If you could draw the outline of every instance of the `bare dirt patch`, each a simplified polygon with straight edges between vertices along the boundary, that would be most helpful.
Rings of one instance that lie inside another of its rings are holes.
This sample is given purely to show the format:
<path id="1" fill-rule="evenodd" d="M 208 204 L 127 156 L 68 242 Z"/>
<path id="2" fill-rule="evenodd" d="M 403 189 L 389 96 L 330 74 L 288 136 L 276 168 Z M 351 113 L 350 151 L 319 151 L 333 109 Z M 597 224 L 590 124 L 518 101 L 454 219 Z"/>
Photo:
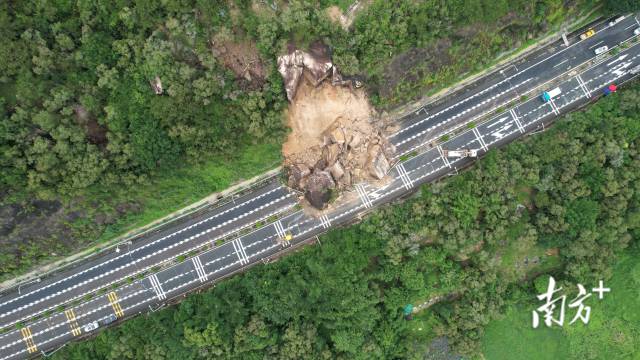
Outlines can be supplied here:
<path id="1" fill-rule="evenodd" d="M 92 117 L 89 113 L 84 107 L 80 105 L 76 105 L 74 109 L 76 116 L 76 121 L 84 127 L 86 135 L 90 143 L 97 145 L 104 149 L 108 141 L 106 134 L 107 134 L 107 128 L 99 124 L 96 119 Z"/>
<path id="2" fill-rule="evenodd" d="M 342 12 L 342 11 L 339 7 L 334 5 L 335 6 L 331 6 L 326 9 L 327 14 L 330 20 L 341 25 L 343 29 L 348 30 L 347 18 L 346 17 Z"/>
<path id="3" fill-rule="evenodd" d="M 324 209 L 332 199 L 337 199 L 342 190 L 365 180 L 381 180 L 386 178 L 394 150 L 392 145 L 382 135 L 378 128 L 378 123 L 372 120 L 376 118 L 364 90 L 332 85 L 327 81 L 321 83 L 318 87 L 314 87 L 309 79 L 303 78 L 287 113 L 287 119 L 292 131 L 283 147 L 286 168 L 288 172 L 288 185 L 303 192 L 307 201 L 312 206 L 308 208 L 310 214 L 318 213 L 313 209 Z"/>
<path id="4" fill-rule="evenodd" d="M 351 123 L 363 133 L 371 133 L 371 127 L 368 121 L 372 113 L 372 109 L 369 103 L 365 92 L 359 89 L 353 91 L 345 87 L 335 87 L 325 82 L 315 89 L 307 80 L 300 82 L 296 95 L 287 112 L 287 122 L 292 131 L 283 146 L 283 155 L 289 161 L 306 155 L 304 150 L 323 145 L 323 133 L 329 129 L 335 122 Z"/>
<path id="5" fill-rule="evenodd" d="M 230 39 L 228 33 L 223 36 L 215 36 L 210 41 L 211 50 L 214 55 L 225 67 L 229 69 L 241 80 L 241 87 L 252 89 L 258 88 L 264 84 L 266 73 L 264 66 L 257 49 L 255 43 L 247 41 L 236 42 Z M 245 86 L 242 86 L 243 80 Z"/>
<path id="6" fill-rule="evenodd" d="M 326 9 L 326 12 L 330 20 L 335 23 L 340 24 L 342 28 L 347 32 L 353 23 L 358 13 L 367 7 L 371 2 L 370 0 L 364 0 L 362 1 L 356 1 L 349 7 L 345 13 L 337 6 L 331 6 Z"/>

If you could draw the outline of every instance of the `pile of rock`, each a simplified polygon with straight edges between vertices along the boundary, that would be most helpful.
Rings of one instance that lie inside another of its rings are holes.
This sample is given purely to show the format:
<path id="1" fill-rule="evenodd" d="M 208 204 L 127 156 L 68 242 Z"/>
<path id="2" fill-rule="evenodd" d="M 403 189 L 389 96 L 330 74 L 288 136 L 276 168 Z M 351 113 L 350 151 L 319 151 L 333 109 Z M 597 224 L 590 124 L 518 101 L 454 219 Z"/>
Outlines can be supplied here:
<path id="1" fill-rule="evenodd" d="M 331 198 L 333 192 L 348 187 L 357 182 L 369 179 L 381 180 L 385 177 L 390 167 L 390 162 L 395 149 L 379 132 L 366 134 L 357 128 L 346 125 L 338 121 L 335 125 L 326 131 L 323 137 L 323 145 L 310 148 L 305 154 L 301 154 L 294 159 L 287 159 L 288 179 L 288 185 L 304 193 L 306 199 L 312 206 L 318 209 L 323 209 Z"/>

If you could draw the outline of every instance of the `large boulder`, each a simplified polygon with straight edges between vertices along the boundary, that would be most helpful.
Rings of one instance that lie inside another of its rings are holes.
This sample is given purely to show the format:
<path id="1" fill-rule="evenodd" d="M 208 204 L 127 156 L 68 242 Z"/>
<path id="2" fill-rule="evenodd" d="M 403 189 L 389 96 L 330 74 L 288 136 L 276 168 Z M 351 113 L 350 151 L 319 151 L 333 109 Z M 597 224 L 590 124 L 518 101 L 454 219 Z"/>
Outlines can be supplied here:
<path id="1" fill-rule="evenodd" d="M 334 180 L 338 180 L 344 176 L 345 172 L 340 162 L 335 162 L 330 168 L 329 166 L 329 171 L 331 174 Z"/>
<path id="2" fill-rule="evenodd" d="M 315 171 L 307 178 L 306 185 L 305 197 L 311 205 L 318 209 L 323 209 L 331 197 L 331 192 L 334 187 L 335 189 L 335 184 L 330 174 L 325 171 Z"/>
<path id="3" fill-rule="evenodd" d="M 389 171 L 390 165 L 385 155 L 381 146 L 376 144 L 369 148 L 368 154 L 367 165 L 366 167 L 370 175 L 377 179 L 381 179 L 385 177 L 388 171 Z"/>
<path id="4" fill-rule="evenodd" d="M 349 140 L 349 142 L 348 144 L 350 148 L 357 148 L 361 144 L 363 139 L 359 132 L 353 132 Z"/>
<path id="5" fill-rule="evenodd" d="M 310 174 L 310 170 L 305 164 L 299 163 L 289 167 L 289 172 L 288 185 L 293 188 L 298 188 L 298 189 L 303 187 L 302 183 L 301 185 L 302 180 Z"/>
<path id="6" fill-rule="evenodd" d="M 345 138 L 345 134 L 342 128 L 338 127 L 336 127 L 330 134 L 330 138 L 333 143 L 340 144 L 344 144 L 346 140 Z"/>
<path id="7" fill-rule="evenodd" d="M 328 166 L 330 167 L 334 165 L 338 159 L 342 151 L 341 145 L 333 143 L 323 148 L 323 158 Z"/>

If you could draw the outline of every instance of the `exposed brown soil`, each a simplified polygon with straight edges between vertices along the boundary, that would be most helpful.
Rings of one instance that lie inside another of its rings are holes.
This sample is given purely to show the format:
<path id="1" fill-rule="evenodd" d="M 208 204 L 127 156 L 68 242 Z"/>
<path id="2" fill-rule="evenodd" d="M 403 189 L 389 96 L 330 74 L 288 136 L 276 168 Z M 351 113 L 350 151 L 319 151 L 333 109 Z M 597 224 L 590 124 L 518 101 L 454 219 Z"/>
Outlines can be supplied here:
<path id="1" fill-rule="evenodd" d="M 104 148 L 108 142 L 106 134 L 107 134 L 107 128 L 99 124 L 95 118 L 91 117 L 87 110 L 81 105 L 76 105 L 74 109 L 76 116 L 76 121 L 84 127 L 86 135 L 90 143 L 100 146 L 102 148 Z"/>
<path id="2" fill-rule="evenodd" d="M 255 44 L 248 41 L 236 42 L 220 37 L 213 37 L 210 42 L 211 49 L 214 55 L 222 64 L 233 72 L 241 82 L 241 87 L 246 88 L 259 88 L 264 82 L 266 74 L 263 63 L 260 57 Z"/>
<path id="3" fill-rule="evenodd" d="M 304 193 L 306 201 L 312 206 L 308 208 L 310 214 L 317 213 L 313 209 L 325 209 L 331 199 L 341 195 L 341 190 L 349 188 L 354 184 L 367 180 L 381 180 L 386 178 L 394 148 L 384 137 L 378 128 L 378 124 L 372 122 L 373 112 L 364 91 L 343 86 L 333 86 L 327 80 L 315 88 L 307 77 L 303 77 L 287 113 L 288 123 L 292 130 L 287 141 L 283 146 L 284 165 L 288 173 L 288 185 Z"/>
<path id="4" fill-rule="evenodd" d="M 339 7 L 334 5 L 327 8 L 326 10 L 330 20 L 334 22 L 339 24 L 346 30 L 348 29 L 347 20 L 347 18 L 343 15 L 342 11 Z"/>
<path id="5" fill-rule="evenodd" d="M 296 95 L 287 112 L 287 122 L 292 131 L 282 149 L 285 159 L 291 161 L 292 159 L 306 156 L 306 150 L 323 145 L 323 133 L 331 127 L 335 122 L 350 123 L 356 128 L 364 133 L 370 133 L 372 129 L 368 121 L 372 113 L 372 109 L 364 91 L 359 89 L 351 90 L 345 87 L 335 87 L 326 82 L 315 88 L 306 80 L 300 82 Z"/>
<path id="6" fill-rule="evenodd" d="M 342 28 L 347 32 L 355 19 L 358 13 L 365 9 L 372 1 L 370 0 L 362 0 L 360 1 L 355 1 L 344 14 L 341 9 L 337 6 L 331 6 L 326 9 L 327 14 L 330 20 L 335 23 L 340 24 Z"/>

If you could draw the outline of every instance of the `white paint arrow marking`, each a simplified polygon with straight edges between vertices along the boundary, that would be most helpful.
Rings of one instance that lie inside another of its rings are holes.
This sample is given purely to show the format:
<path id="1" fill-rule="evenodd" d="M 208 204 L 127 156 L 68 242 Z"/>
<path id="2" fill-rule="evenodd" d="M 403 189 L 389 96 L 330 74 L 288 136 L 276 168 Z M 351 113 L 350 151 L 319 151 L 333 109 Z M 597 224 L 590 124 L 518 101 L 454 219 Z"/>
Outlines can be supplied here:
<path id="1" fill-rule="evenodd" d="M 629 54 L 624 54 L 626 55 L 623 55 L 615 59 L 609 63 L 608 62 L 607 66 L 611 66 L 617 62 L 620 61 L 624 60 L 628 55 Z"/>
<path id="2" fill-rule="evenodd" d="M 514 124 L 510 123 L 499 130 L 495 132 L 491 133 L 491 135 L 492 135 L 498 139 L 502 138 L 505 135 L 501 132 L 506 131 L 512 127 L 513 125 Z"/>

